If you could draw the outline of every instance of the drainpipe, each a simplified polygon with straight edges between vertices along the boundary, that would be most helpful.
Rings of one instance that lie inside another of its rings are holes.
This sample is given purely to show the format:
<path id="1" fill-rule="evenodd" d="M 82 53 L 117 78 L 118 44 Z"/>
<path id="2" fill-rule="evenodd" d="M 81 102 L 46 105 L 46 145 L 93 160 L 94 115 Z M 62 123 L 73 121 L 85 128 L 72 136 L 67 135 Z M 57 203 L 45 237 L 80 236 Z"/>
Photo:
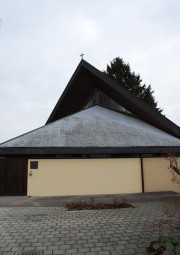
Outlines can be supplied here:
<path id="1" fill-rule="evenodd" d="M 142 155 L 140 155 L 141 169 L 141 174 L 142 188 L 142 193 L 144 193 L 144 173 L 143 164 L 143 160 Z"/>

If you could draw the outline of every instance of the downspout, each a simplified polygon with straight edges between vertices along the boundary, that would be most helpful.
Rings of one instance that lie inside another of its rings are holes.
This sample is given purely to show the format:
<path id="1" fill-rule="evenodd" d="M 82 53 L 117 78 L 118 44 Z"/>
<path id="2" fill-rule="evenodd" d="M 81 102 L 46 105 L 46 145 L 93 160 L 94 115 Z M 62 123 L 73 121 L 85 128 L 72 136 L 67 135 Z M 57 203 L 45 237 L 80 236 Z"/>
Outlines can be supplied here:
<path id="1" fill-rule="evenodd" d="M 142 193 L 144 193 L 144 174 L 143 161 L 142 155 L 140 155 L 141 169 L 141 175 L 142 189 Z"/>

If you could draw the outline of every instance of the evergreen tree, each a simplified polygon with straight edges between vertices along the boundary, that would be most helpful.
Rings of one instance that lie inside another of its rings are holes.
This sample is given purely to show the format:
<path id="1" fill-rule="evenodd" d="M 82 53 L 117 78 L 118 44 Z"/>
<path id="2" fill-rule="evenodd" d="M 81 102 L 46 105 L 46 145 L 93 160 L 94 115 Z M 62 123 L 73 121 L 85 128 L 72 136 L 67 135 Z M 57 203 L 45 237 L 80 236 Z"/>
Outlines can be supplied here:
<path id="1" fill-rule="evenodd" d="M 157 103 L 153 95 L 154 91 L 152 90 L 151 85 L 147 86 L 144 84 L 142 84 L 142 78 L 141 80 L 139 73 L 138 75 L 131 71 L 129 64 L 126 64 L 122 59 L 118 57 L 113 60 L 110 64 L 111 65 L 107 65 L 106 74 L 130 91 L 139 98 L 141 99 L 159 112 L 161 113 L 162 111 L 163 110 L 158 107 L 157 108 Z"/>

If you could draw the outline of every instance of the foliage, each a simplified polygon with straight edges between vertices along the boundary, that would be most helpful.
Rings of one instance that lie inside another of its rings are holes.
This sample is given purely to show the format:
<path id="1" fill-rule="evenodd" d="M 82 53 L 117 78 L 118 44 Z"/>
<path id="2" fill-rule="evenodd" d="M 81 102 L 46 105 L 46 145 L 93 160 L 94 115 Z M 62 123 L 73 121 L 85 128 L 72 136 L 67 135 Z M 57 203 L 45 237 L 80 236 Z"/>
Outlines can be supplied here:
<path id="1" fill-rule="evenodd" d="M 134 207 L 134 205 L 130 203 L 129 203 L 124 199 L 119 200 L 115 198 L 114 198 L 112 202 L 113 203 L 104 203 L 100 202 L 94 203 L 94 201 L 92 198 L 90 202 L 83 200 L 77 202 L 73 202 L 71 201 L 67 202 L 66 207 L 69 211 L 76 210 L 89 210 L 106 209 L 112 209 L 125 208 Z"/>
<path id="2" fill-rule="evenodd" d="M 166 236 L 160 236 L 158 240 L 150 242 L 150 244 L 147 248 L 146 250 L 148 255 L 152 254 L 155 255 L 159 255 L 166 254 L 170 255 L 172 254 L 176 255 L 180 255 L 180 237 L 169 236 L 165 237 Z"/>
<path id="3" fill-rule="evenodd" d="M 142 80 L 139 74 L 138 75 L 131 71 L 131 69 L 129 65 L 124 62 L 124 60 L 119 57 L 117 57 L 108 65 L 107 66 L 106 72 L 108 76 L 109 76 L 131 92 L 139 98 L 161 113 L 162 111 L 163 110 L 157 107 L 157 103 L 153 95 L 154 91 L 152 90 L 151 85 L 147 86 L 144 84 L 142 84 Z"/>
<path id="4" fill-rule="evenodd" d="M 146 254 L 151 255 L 149 254 L 158 255 L 180 255 L 180 207 L 180 203 L 179 199 L 174 201 L 170 201 L 170 203 L 166 209 L 165 208 L 162 218 L 157 222 L 159 223 L 154 224 L 150 227 L 154 232 L 159 231 L 159 238 L 156 240 L 151 241 L 149 245 L 146 249 Z"/>

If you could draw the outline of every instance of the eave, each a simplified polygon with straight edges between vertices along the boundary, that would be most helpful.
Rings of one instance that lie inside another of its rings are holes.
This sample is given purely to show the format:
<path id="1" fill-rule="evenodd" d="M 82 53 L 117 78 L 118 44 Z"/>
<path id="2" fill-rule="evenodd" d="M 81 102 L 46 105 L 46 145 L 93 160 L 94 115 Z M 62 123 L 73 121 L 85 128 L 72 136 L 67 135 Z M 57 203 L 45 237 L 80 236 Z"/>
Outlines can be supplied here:
<path id="1" fill-rule="evenodd" d="M 180 146 L 172 146 L 174 147 L 166 146 L 162 146 L 158 147 L 155 146 L 151 147 L 116 147 L 112 148 L 108 147 L 101 148 L 93 147 L 87 147 L 83 148 L 77 147 L 46 147 L 33 148 L 33 147 L 29 148 L 25 147 L 14 147 L 0 148 L 0 155 L 3 156 L 19 155 L 24 156 L 30 156 L 37 155 L 41 156 L 46 155 L 70 155 L 68 154 L 74 155 L 79 154 L 83 155 L 88 154 L 157 154 L 180 153 Z"/>

